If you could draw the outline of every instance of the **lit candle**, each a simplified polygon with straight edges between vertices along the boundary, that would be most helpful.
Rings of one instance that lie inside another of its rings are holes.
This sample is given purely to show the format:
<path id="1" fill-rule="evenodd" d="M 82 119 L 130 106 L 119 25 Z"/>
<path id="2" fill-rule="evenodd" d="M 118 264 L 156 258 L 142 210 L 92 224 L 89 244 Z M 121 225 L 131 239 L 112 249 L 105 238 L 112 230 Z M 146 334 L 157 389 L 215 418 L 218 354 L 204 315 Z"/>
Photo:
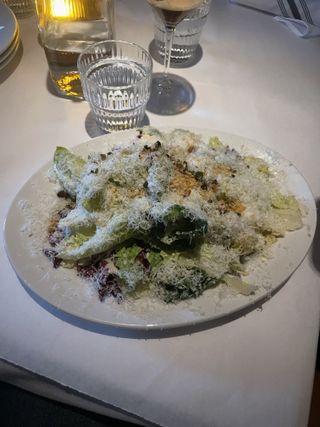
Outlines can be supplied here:
<path id="1" fill-rule="evenodd" d="M 70 21 L 75 20 L 88 20 L 97 19 L 101 18 L 100 0 L 94 0 L 90 1 L 86 0 L 37 0 L 37 4 L 41 3 L 41 7 L 38 6 L 38 10 L 42 10 L 47 19 L 53 19 Z"/>
<path id="2" fill-rule="evenodd" d="M 114 24 L 114 7 L 113 0 L 35 0 L 36 4 L 38 19 L 38 25 L 41 42 L 44 48 L 48 62 L 51 79 L 58 93 L 64 96 L 69 96 L 75 98 L 83 98 L 79 73 L 77 67 L 77 60 L 82 50 L 87 46 L 95 42 L 113 38 Z"/>
<path id="3" fill-rule="evenodd" d="M 61 18 L 72 17 L 74 14 L 74 2 L 70 2 L 67 0 L 52 0 L 51 3 L 51 16 L 57 18 L 57 17 Z"/>

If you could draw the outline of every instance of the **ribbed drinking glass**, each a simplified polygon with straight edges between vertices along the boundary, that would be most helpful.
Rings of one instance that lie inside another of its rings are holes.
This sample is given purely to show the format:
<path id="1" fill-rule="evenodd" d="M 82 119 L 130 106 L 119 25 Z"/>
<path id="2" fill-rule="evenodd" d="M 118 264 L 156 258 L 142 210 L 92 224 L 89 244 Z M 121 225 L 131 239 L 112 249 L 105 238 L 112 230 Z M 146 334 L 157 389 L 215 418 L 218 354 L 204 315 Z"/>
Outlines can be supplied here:
<path id="1" fill-rule="evenodd" d="M 104 42 L 96 43 L 86 48 L 79 57 L 78 65 L 84 97 L 89 103 L 99 127 L 106 131 L 122 130 L 139 126 L 143 120 L 147 103 L 150 96 L 150 91 L 152 67 L 152 60 L 150 54 L 144 49 L 136 44 L 122 41 L 109 40 Z"/>

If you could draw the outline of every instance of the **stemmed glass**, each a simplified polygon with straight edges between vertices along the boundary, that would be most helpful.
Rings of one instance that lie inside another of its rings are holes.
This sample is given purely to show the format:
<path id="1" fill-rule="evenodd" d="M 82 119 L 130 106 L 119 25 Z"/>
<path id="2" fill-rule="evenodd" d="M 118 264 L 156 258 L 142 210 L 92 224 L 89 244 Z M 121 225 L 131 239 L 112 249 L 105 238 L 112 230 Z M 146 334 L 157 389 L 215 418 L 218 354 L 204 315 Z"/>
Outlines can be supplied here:
<path id="1" fill-rule="evenodd" d="M 160 17 L 164 24 L 166 32 L 165 48 L 164 67 L 163 73 L 154 74 L 152 81 L 151 96 L 147 107 L 149 111 L 159 114 L 168 115 L 178 114 L 188 109 L 192 104 L 194 100 L 194 91 L 191 85 L 184 79 L 176 75 L 169 74 L 171 54 L 174 32 L 177 25 L 189 12 L 201 5 L 202 0 L 147 0 L 153 9 Z"/>

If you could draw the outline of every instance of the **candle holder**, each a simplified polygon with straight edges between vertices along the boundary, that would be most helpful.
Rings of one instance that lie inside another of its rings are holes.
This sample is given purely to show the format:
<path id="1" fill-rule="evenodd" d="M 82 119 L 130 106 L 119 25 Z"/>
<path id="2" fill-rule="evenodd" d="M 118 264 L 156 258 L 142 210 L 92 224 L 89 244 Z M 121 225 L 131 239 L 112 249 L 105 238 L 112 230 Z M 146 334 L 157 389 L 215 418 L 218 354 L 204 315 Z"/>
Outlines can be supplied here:
<path id="1" fill-rule="evenodd" d="M 77 67 L 77 61 L 80 54 L 89 45 L 99 41 L 106 40 L 114 38 L 114 7 L 113 0 L 94 0 L 90 1 L 84 0 L 36 0 L 36 7 L 38 18 L 38 26 L 41 40 L 46 56 L 49 68 L 51 79 L 58 94 L 65 97 L 83 99 L 83 96 L 79 73 Z"/>

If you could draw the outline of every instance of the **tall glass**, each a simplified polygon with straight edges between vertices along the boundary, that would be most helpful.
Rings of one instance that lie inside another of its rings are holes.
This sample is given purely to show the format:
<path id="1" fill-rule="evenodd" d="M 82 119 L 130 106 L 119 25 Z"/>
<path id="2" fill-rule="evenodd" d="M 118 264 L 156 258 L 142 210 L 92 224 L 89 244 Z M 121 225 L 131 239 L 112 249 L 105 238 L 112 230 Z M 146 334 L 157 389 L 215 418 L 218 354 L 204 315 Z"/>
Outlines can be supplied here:
<path id="1" fill-rule="evenodd" d="M 184 65 L 188 66 L 195 63 L 197 56 L 201 56 L 199 45 L 202 31 L 206 23 L 210 8 L 211 0 L 203 0 L 200 6 L 192 12 L 191 12 L 176 26 L 171 53 L 171 67 L 175 64 Z M 159 61 L 163 61 L 165 52 L 165 28 L 162 21 L 156 12 L 154 15 L 154 52 L 155 58 Z"/>
<path id="2" fill-rule="evenodd" d="M 165 45 L 164 69 L 163 74 L 154 76 L 152 83 L 151 97 L 148 109 L 153 112 L 166 115 L 177 114 L 187 110 L 193 102 L 194 97 L 194 93 L 192 88 L 187 81 L 178 76 L 169 74 L 171 54 L 174 32 L 177 24 L 194 9 L 201 5 L 202 0 L 147 0 L 157 14 L 164 23 L 166 36 Z"/>

